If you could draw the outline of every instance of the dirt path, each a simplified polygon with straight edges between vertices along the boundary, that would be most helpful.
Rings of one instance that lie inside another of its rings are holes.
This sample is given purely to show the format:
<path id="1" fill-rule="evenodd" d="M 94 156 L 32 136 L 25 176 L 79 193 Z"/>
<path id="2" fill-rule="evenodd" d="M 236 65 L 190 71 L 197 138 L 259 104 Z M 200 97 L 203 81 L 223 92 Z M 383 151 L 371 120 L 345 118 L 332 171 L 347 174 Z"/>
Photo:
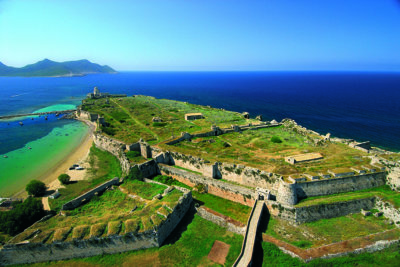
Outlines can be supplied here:
<path id="1" fill-rule="evenodd" d="M 113 99 L 111 99 L 112 102 L 120 107 L 135 123 L 141 127 L 146 131 L 157 138 L 157 140 L 160 140 L 160 138 L 156 133 L 152 131 L 147 127 L 144 125 L 134 117 L 131 114 L 127 109 L 118 103 Z"/>
<path id="2" fill-rule="evenodd" d="M 43 209 L 49 211 L 51 210 L 48 202 L 48 197 L 43 197 L 42 199 Z"/>

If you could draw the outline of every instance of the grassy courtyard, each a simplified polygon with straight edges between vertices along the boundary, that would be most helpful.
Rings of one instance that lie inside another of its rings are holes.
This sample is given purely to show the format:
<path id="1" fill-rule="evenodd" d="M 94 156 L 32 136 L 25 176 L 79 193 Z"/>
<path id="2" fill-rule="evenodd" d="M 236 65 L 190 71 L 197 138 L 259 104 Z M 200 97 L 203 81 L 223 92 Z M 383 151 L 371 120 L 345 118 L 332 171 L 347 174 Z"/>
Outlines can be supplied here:
<path id="1" fill-rule="evenodd" d="M 326 173 L 329 169 L 345 168 L 369 164 L 370 159 L 365 157 L 367 154 L 358 150 L 353 149 L 344 144 L 331 143 L 321 146 L 315 146 L 305 137 L 283 126 L 264 128 L 265 129 L 243 131 L 242 133 L 235 132 L 217 136 L 202 138 L 195 138 L 190 141 L 184 141 L 172 146 L 161 145 L 162 148 L 173 150 L 185 154 L 194 155 L 208 160 L 212 162 L 219 161 L 252 166 L 266 171 L 278 173 L 283 175 L 303 173 Z M 293 165 L 285 162 L 284 158 L 288 156 L 316 152 L 323 154 L 323 160 L 300 163 Z M 277 137 L 283 142 L 277 143 L 270 140 L 274 137 Z"/>
<path id="2" fill-rule="evenodd" d="M 183 102 L 164 99 L 157 99 L 147 96 L 136 96 L 116 99 L 111 98 L 108 105 L 105 99 L 100 99 L 96 100 L 86 99 L 82 109 L 103 116 L 110 125 L 102 131 L 115 138 L 128 143 L 132 143 L 137 141 L 142 138 L 151 144 L 154 144 L 171 138 L 171 136 L 179 136 L 183 131 L 191 133 L 210 130 L 211 125 L 215 124 L 221 127 L 229 127 L 233 124 L 237 124 L 241 125 L 254 121 L 244 119 L 239 113 L 222 110 L 210 107 L 201 106 Z M 189 122 L 184 119 L 184 114 L 189 113 L 198 113 L 199 111 L 206 118 Z M 152 122 L 152 117 L 160 117 L 163 122 Z"/>

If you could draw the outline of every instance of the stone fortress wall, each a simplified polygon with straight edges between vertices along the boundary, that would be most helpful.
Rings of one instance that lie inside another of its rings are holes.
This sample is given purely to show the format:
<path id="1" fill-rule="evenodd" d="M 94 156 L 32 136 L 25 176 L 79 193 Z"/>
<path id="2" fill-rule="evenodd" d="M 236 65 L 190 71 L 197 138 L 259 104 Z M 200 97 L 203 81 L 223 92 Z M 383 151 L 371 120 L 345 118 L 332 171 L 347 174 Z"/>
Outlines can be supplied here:
<path id="1" fill-rule="evenodd" d="M 84 240 L 75 240 L 68 242 L 56 242 L 48 244 L 23 242 L 16 244 L 6 244 L 0 251 L 0 266 L 8 265 L 43 262 L 93 256 L 107 254 L 112 254 L 155 247 L 160 247 L 192 206 L 192 197 L 191 192 L 187 192 L 180 198 L 178 203 L 164 221 L 154 229 L 139 233 L 127 233 L 123 235 L 117 235 L 100 238 L 94 237 Z M 35 224 L 25 230 L 34 229 Z"/>
<path id="2" fill-rule="evenodd" d="M 203 177 L 218 179 L 206 180 L 195 175 L 198 179 L 198 183 L 210 183 L 210 181 L 216 181 L 220 178 L 242 185 L 253 187 L 260 187 L 269 190 L 271 194 L 275 195 L 278 202 L 289 205 L 294 205 L 302 198 L 327 195 L 366 189 L 380 186 L 386 184 L 386 172 L 380 172 L 336 178 L 325 179 L 296 183 L 288 183 L 274 174 L 259 170 L 259 169 L 238 165 L 226 163 L 216 163 L 212 164 L 203 159 L 190 156 L 175 152 L 165 152 L 159 162 L 181 167 L 201 173 Z M 192 176 L 191 184 L 197 184 Z M 227 184 L 225 181 L 220 183 Z M 256 197 L 258 195 L 252 194 Z"/>
<path id="3" fill-rule="evenodd" d="M 167 175 L 171 176 L 175 179 L 189 186 L 193 187 L 200 184 L 204 186 L 205 192 L 236 202 L 249 206 L 253 206 L 256 198 L 257 198 L 255 190 L 233 184 L 231 184 L 214 179 L 206 177 L 193 173 L 189 172 L 170 166 L 163 164 L 159 164 L 159 166 L 161 173 Z"/>
<path id="4" fill-rule="evenodd" d="M 281 203 L 289 205 L 295 205 L 299 199 L 316 196 L 321 196 L 354 191 L 366 189 L 380 186 L 386 183 L 386 172 L 378 172 L 374 173 L 337 178 L 318 180 L 313 181 L 289 184 L 282 180 L 279 188 L 279 192 L 276 199 Z"/>
<path id="5" fill-rule="evenodd" d="M 380 172 L 336 178 L 325 179 L 302 182 L 287 183 L 278 175 L 247 166 L 216 162 L 212 163 L 206 160 L 177 152 L 163 151 L 157 147 L 153 147 L 142 141 L 125 146 L 120 142 L 107 137 L 97 137 L 96 145 L 105 150 L 109 151 L 120 159 L 122 165 L 126 164 L 123 149 L 139 151 L 144 158 L 151 158 L 155 160 L 146 162 L 141 170 L 146 177 L 161 173 L 173 176 L 176 179 L 190 186 L 195 186 L 203 183 L 207 192 L 245 205 L 252 206 L 258 197 L 256 187 L 265 188 L 277 201 L 268 200 L 271 213 L 295 222 L 303 222 L 312 220 L 317 217 L 314 212 L 304 208 L 297 208 L 293 207 L 300 199 L 313 196 L 320 196 L 365 189 L 380 186 L 386 183 L 386 172 Z M 325 140 L 329 140 L 329 134 L 323 137 L 318 133 L 302 127 L 292 120 L 287 119 L 279 123 L 275 123 L 271 125 L 263 124 L 256 126 L 234 126 L 230 129 L 221 129 L 213 126 L 210 132 L 196 134 L 182 133 L 181 137 L 168 141 L 167 144 L 173 144 L 196 137 L 215 136 L 229 132 L 277 126 L 283 124 L 293 126 L 298 133 L 306 135 L 314 134 Z M 353 210 L 358 211 L 362 204 L 350 202 L 350 206 L 354 206 Z M 200 175 L 176 168 L 170 166 L 174 165 L 200 173 Z M 320 209 L 321 216 L 332 216 Z M 342 214 L 347 214 L 352 208 L 345 208 Z M 336 209 L 335 205 L 326 207 L 329 209 Z M 221 178 L 230 182 L 219 181 Z M 132 165 L 124 169 L 130 170 Z M 364 200 L 360 202 L 366 204 Z"/>

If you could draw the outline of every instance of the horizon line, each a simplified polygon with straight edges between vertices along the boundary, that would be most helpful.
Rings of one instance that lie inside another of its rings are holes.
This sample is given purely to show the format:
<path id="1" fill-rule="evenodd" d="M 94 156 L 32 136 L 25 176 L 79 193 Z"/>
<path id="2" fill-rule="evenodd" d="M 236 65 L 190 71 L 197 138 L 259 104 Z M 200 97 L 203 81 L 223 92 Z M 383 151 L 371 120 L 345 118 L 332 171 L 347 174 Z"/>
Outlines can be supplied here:
<path id="1" fill-rule="evenodd" d="M 348 70 L 344 69 L 332 70 L 316 70 L 312 69 L 296 70 L 270 70 L 266 69 L 254 70 L 228 70 L 230 69 L 224 70 L 171 70 L 158 70 L 144 69 L 142 70 L 115 70 L 118 72 L 381 72 L 400 73 L 400 69 L 392 70 Z"/>

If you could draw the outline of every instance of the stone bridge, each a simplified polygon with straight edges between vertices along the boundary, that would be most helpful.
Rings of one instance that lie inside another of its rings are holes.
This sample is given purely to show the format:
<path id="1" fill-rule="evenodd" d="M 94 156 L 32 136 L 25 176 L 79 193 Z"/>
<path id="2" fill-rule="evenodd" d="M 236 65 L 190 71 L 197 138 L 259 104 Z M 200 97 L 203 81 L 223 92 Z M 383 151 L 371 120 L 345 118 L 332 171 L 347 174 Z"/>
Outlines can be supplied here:
<path id="1" fill-rule="evenodd" d="M 262 212 L 265 206 L 264 201 L 260 200 L 256 200 L 249 218 L 242 247 L 242 250 L 239 256 L 233 265 L 233 267 L 244 267 L 251 266 L 253 258 L 253 254 L 255 242 L 256 241 L 257 231 Z"/>
<path id="2" fill-rule="evenodd" d="M 54 111 L 44 112 L 34 113 L 20 114 L 8 115 L 0 116 L 0 120 L 3 119 L 8 119 L 18 117 L 32 116 L 39 115 L 56 114 L 64 114 L 74 112 L 77 110 L 75 109 L 72 109 L 68 110 Z"/>

